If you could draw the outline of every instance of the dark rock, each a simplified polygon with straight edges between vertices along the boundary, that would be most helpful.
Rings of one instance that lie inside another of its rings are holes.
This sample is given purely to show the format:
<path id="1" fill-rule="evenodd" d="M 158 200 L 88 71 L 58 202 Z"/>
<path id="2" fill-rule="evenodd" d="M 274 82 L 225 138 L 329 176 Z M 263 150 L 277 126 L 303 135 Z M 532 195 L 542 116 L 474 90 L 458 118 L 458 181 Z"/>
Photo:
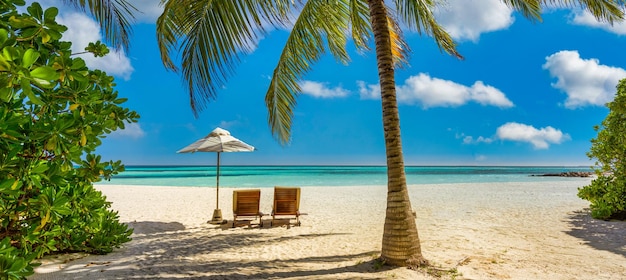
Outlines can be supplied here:
<path id="1" fill-rule="evenodd" d="M 542 176 L 561 177 L 589 177 L 593 175 L 595 173 L 591 172 L 585 172 L 575 171 L 571 171 L 569 172 L 553 173 L 549 173 L 538 175 L 530 175 L 533 176 Z"/>

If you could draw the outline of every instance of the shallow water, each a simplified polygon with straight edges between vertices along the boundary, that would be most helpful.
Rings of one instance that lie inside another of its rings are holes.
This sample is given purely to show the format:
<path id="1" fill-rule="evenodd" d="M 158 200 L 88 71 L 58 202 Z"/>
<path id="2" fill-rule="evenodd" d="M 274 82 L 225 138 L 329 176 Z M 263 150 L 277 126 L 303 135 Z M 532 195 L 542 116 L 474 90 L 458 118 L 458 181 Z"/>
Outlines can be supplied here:
<path id="1" fill-rule="evenodd" d="M 386 185 L 386 167 L 382 166 L 220 166 L 219 185 L 225 187 L 272 187 L 277 185 L 290 186 L 349 186 Z M 409 166 L 405 168 L 408 184 L 480 183 L 485 182 L 536 182 L 547 181 L 580 180 L 580 178 L 532 176 L 537 175 L 575 171 L 584 172 L 590 172 L 591 168 L 585 167 L 549 166 Z M 185 186 L 214 187 L 216 183 L 216 166 L 127 166 L 126 171 L 117 175 L 110 181 L 102 181 L 97 184 L 134 185 L 171 186 Z"/>

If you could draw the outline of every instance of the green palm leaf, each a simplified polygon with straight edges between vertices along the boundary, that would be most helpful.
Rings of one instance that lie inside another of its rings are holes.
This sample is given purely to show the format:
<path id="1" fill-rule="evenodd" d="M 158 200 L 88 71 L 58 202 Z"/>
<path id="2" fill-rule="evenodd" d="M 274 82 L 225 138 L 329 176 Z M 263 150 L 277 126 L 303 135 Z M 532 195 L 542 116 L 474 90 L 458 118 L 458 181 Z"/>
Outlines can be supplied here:
<path id="1" fill-rule="evenodd" d="M 340 62 L 346 63 L 350 60 L 345 48 L 349 31 L 350 16 L 356 16 L 358 20 L 352 31 L 352 37 L 356 36 L 355 43 L 362 49 L 365 45 L 369 29 L 364 21 L 367 17 L 363 10 L 362 3 L 346 0 L 329 1 L 325 0 L 309 0 L 303 7 L 291 31 L 273 74 L 265 99 L 269 114 L 268 121 L 274 136 L 283 144 L 287 143 L 290 138 L 293 110 L 296 104 L 296 98 L 301 90 L 297 82 L 310 70 L 312 63 L 316 62 L 325 51 L 324 43 L 328 43 L 328 49 Z"/>
<path id="2" fill-rule="evenodd" d="M 101 29 L 104 31 L 105 38 L 111 43 L 114 48 L 119 48 L 121 47 L 128 51 L 130 43 L 130 38 L 132 34 L 132 30 L 131 26 L 134 20 L 133 12 L 138 10 L 126 0 L 63 0 L 64 3 L 80 9 L 84 11 L 87 10 L 91 13 L 100 24 Z"/>
<path id="3" fill-rule="evenodd" d="M 533 21 L 540 21 L 542 9 L 544 7 L 579 7 L 588 11 L 598 20 L 612 24 L 617 21 L 623 20 L 623 7 L 626 1 L 620 0 L 502 0 L 506 5 L 522 13 L 523 16 Z"/>
<path id="4" fill-rule="evenodd" d="M 350 19 L 352 35 L 352 39 L 354 42 L 356 47 L 361 51 L 365 51 L 370 50 L 369 44 L 372 36 L 372 31 L 370 22 L 369 17 L 369 8 L 367 5 L 366 1 L 358 0 L 350 0 L 349 4 L 350 14 Z"/>
<path id="5" fill-rule="evenodd" d="M 187 82 L 192 110 L 196 114 L 205 107 L 206 102 L 215 98 L 218 90 L 224 85 L 238 63 L 240 55 L 250 53 L 256 46 L 256 42 L 265 32 L 264 22 L 274 25 L 283 25 L 287 20 L 287 16 L 292 6 L 289 1 L 263 1 L 257 0 L 217 1 L 172 0 L 165 3 L 164 12 L 157 22 L 157 39 L 164 65 L 170 70 L 179 71 L 170 55 L 183 51 L 181 57 L 182 73 L 183 79 Z"/>
<path id="6" fill-rule="evenodd" d="M 509 7 L 520 12 L 525 17 L 532 21 L 541 21 L 541 15 L 542 7 L 541 0 L 502 0 L 503 3 Z"/>
<path id="7" fill-rule="evenodd" d="M 592 14 L 597 20 L 611 24 L 624 20 L 624 8 L 626 1 L 622 0 L 533 0 L 536 1 L 540 1 L 542 6 L 578 7 L 582 8 Z M 506 0 L 505 2 L 526 2 L 522 0 Z"/>
<path id="8" fill-rule="evenodd" d="M 435 0 L 395 0 L 395 5 L 397 10 L 397 14 L 400 20 L 407 24 L 408 28 L 416 31 L 421 34 L 423 33 L 433 38 L 441 50 L 458 58 L 463 58 L 456 49 L 456 44 L 451 37 L 439 24 L 435 19 L 433 12 L 434 8 L 437 4 Z"/>

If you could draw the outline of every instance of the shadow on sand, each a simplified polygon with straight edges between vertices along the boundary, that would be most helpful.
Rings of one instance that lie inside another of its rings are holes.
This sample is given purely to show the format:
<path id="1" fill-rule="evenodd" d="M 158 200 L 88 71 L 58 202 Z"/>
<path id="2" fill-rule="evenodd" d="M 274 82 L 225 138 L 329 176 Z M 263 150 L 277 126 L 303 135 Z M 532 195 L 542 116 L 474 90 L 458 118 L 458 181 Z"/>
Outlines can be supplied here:
<path id="1" fill-rule="evenodd" d="M 181 230 L 185 230 L 185 226 L 181 223 L 177 222 L 163 223 L 165 222 L 156 222 L 146 221 L 144 222 L 134 222 L 128 223 L 129 227 L 133 228 L 133 232 L 135 235 L 140 234 L 153 234 L 163 232 L 177 231 Z"/>
<path id="2" fill-rule="evenodd" d="M 626 256 L 626 222 L 622 221 L 605 221 L 592 218 L 589 209 L 577 211 L 568 217 L 568 222 L 572 225 L 572 229 L 566 233 L 583 240 L 588 245 L 599 250 L 607 251 L 624 256 Z"/>
<path id="3" fill-rule="evenodd" d="M 386 271 L 387 267 L 377 265 L 374 257 L 381 252 L 364 250 L 357 254 L 308 256 L 299 258 L 295 255 L 291 258 L 266 259 L 258 258 L 235 260 L 231 257 L 221 260 L 215 257 L 204 258 L 201 256 L 215 253 L 227 255 L 227 252 L 248 251 L 250 246 L 262 246 L 267 249 L 288 242 L 305 239 L 308 244 L 315 244 L 319 238 L 331 235 L 340 235 L 348 233 L 306 234 L 288 236 L 269 236 L 260 230 L 245 230 L 232 234 L 225 234 L 219 227 L 213 228 L 206 226 L 195 228 L 186 228 L 180 223 L 134 222 L 129 224 L 134 230 L 133 240 L 124 248 L 96 261 L 86 258 L 64 268 L 62 272 L 62 279 L 122 279 L 127 276 L 136 279 L 280 279 L 286 278 L 293 279 L 305 278 L 314 279 L 382 279 L 378 273 Z M 49 279 L 41 274 L 37 279 Z"/>

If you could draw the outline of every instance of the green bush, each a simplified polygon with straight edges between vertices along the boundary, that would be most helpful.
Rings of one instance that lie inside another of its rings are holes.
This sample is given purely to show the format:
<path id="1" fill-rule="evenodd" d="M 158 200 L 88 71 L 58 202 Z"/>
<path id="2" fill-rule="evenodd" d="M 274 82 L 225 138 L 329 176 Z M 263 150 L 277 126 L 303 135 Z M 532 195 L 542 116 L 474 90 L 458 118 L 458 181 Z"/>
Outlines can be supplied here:
<path id="1" fill-rule="evenodd" d="M 591 185 L 579 189 L 578 196 L 583 199 L 590 201 L 591 214 L 594 218 L 603 219 L 620 219 L 624 220 L 626 217 L 626 162 L 623 161 L 626 159 L 626 79 L 622 79 L 617 86 L 617 93 L 613 101 L 608 103 L 607 106 L 610 110 L 608 116 L 602 121 L 602 127 L 594 127 L 598 134 L 596 138 L 592 140 L 592 146 L 587 155 L 591 158 L 596 158 L 595 171 L 598 177 L 592 181 Z"/>
<path id="2" fill-rule="evenodd" d="M 93 188 L 93 183 L 110 177 L 125 169 L 119 161 L 101 162 L 101 157 L 93 153 L 107 133 L 123 128 L 126 123 L 138 121 L 138 114 L 119 106 L 127 100 L 118 97 L 113 78 L 102 71 L 88 69 L 81 58 L 72 56 L 71 43 L 59 41 L 67 28 L 56 23 L 57 8 L 50 8 L 44 11 L 38 3 L 33 3 L 25 13 L 18 13 L 16 6 L 25 4 L 20 0 L 0 1 L 0 279 L 20 279 L 32 274 L 36 259 L 51 253 L 78 251 L 104 255 L 129 240 L 132 230 L 120 222 L 117 214 L 101 193 Z M 108 53 L 105 46 L 98 42 L 85 49 L 98 56 Z"/>

